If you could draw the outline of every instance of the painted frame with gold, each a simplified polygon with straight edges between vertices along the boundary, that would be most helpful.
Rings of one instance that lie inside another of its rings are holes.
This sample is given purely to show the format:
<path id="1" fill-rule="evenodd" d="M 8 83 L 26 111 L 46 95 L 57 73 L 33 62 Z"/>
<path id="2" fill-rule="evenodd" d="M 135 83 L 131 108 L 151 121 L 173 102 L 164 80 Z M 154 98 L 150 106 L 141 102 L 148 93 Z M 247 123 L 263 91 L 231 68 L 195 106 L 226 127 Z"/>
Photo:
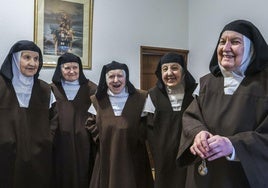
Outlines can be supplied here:
<path id="1" fill-rule="evenodd" d="M 83 68 L 90 69 L 92 68 L 92 39 L 93 5 L 93 0 L 35 0 L 35 9 L 34 32 L 34 39 L 35 43 L 39 46 L 43 53 L 44 67 L 56 67 L 58 57 L 66 52 L 72 53 L 80 57 L 82 61 Z"/>

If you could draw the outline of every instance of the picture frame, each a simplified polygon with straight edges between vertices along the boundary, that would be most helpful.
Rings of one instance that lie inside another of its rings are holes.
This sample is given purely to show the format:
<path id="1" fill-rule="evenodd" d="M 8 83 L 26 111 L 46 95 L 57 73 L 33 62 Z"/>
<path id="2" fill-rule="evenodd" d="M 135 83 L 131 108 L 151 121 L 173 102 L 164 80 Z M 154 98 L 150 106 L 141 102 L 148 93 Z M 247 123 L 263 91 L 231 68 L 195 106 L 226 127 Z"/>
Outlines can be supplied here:
<path id="1" fill-rule="evenodd" d="M 92 39 L 93 5 L 93 0 L 35 0 L 35 4 L 34 35 L 34 41 L 40 48 L 43 53 L 43 67 L 54 67 L 57 65 L 57 61 L 58 57 L 66 52 L 72 53 L 80 57 L 82 62 L 83 68 L 88 69 L 92 69 Z"/>

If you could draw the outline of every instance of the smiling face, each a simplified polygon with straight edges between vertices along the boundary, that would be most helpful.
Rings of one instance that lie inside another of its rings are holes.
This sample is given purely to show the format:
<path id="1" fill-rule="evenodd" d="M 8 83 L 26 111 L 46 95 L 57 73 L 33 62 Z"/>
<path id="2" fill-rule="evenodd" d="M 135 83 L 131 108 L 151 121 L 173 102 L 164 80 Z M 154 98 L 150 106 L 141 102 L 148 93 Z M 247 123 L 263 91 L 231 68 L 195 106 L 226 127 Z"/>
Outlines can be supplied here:
<path id="1" fill-rule="evenodd" d="M 233 31 L 224 31 L 220 39 L 217 49 L 217 54 L 218 60 L 221 66 L 225 68 L 228 71 L 232 71 L 239 67 L 242 61 L 243 57 L 244 50 L 244 46 L 243 35 L 237 32 Z"/>
<path id="2" fill-rule="evenodd" d="M 112 93 L 117 94 L 121 93 L 121 92 L 124 88 L 126 84 L 126 77 L 125 72 L 121 69 L 114 69 L 116 70 L 112 70 L 108 72 L 107 71 L 106 78 L 106 83 L 108 87 Z"/>
<path id="3" fill-rule="evenodd" d="M 169 87 L 173 87 L 181 83 L 182 73 L 182 68 L 178 63 L 174 63 L 170 62 L 172 63 L 166 63 L 162 65 L 161 70 L 162 75 L 162 79 L 165 85 Z"/>
<path id="4" fill-rule="evenodd" d="M 20 70 L 23 75 L 29 77 L 33 76 L 37 73 L 39 66 L 39 53 L 34 51 L 22 51 L 20 59 Z"/>
<path id="5" fill-rule="evenodd" d="M 65 63 L 61 65 L 61 70 L 63 78 L 67 81 L 68 81 L 72 82 L 78 79 L 79 77 L 79 64 L 76 62 L 67 62 L 69 63 Z"/>

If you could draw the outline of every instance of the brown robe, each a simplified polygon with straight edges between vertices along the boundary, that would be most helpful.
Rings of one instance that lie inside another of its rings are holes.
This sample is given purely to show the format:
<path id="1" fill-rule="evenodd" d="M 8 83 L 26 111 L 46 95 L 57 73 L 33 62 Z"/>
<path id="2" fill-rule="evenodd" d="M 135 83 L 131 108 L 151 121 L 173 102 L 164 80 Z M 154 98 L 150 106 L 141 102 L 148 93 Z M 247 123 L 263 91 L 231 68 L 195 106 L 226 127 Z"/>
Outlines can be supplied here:
<path id="1" fill-rule="evenodd" d="M 93 141 L 85 128 L 85 123 L 88 116 L 88 112 L 87 111 L 91 104 L 90 96 L 95 93 L 96 88 L 96 84 L 90 81 L 86 83 L 81 85 L 73 101 L 69 101 L 61 84 L 52 84 L 52 89 L 56 98 L 59 116 L 59 126 L 55 139 L 54 154 L 53 154 L 55 162 L 54 167 L 55 172 L 54 177 L 53 183 L 55 188 L 88 188 L 92 171 L 93 169 L 95 151 L 94 150 Z"/>
<path id="2" fill-rule="evenodd" d="M 90 188 L 153 188 L 153 182 L 152 175 L 145 143 L 145 127 L 141 123 L 141 115 L 146 96 L 146 92 L 138 91 L 128 97 L 121 116 L 115 116 L 111 105 L 107 95 L 99 101 L 96 100 L 95 96 L 92 97 L 92 101 L 97 112 L 96 123 L 99 133 L 99 151 L 97 155 L 91 182 Z"/>
<path id="3" fill-rule="evenodd" d="M 191 188 L 205 188 L 209 187 L 226 188 L 243 188 L 252 187 L 257 188 L 268 187 L 268 173 L 266 173 L 268 166 L 268 153 L 267 151 L 268 141 L 268 71 L 267 69 L 256 74 L 245 77 L 233 95 L 225 95 L 223 88 L 223 77 L 214 77 L 211 73 L 200 79 L 200 92 L 199 97 L 194 100 L 185 112 L 183 119 L 183 131 L 178 156 L 178 161 L 180 165 L 184 166 L 195 163 L 194 165 L 188 168 L 187 184 L 186 187 Z M 201 158 L 197 158 L 190 153 L 189 148 L 191 146 L 195 135 L 202 130 L 207 130 L 213 134 L 224 136 L 229 138 L 235 149 L 239 161 L 229 161 L 224 157 L 217 159 L 213 161 L 207 162 L 208 173 L 205 177 L 198 174 L 197 169 Z"/>
<path id="4" fill-rule="evenodd" d="M 149 114 L 147 119 L 148 123 L 148 140 L 154 163 L 155 173 L 155 188 L 169 188 L 184 187 L 185 183 L 187 168 L 180 168 L 176 163 L 176 158 L 178 150 L 180 137 L 182 128 L 182 114 L 187 107 L 193 99 L 192 94 L 195 87 L 194 83 L 185 93 L 182 105 L 181 111 L 173 111 L 170 101 L 167 95 L 164 95 L 158 87 L 155 87 L 149 90 L 149 94 L 156 109 L 154 114 Z"/>
<path id="5" fill-rule="evenodd" d="M 0 187 L 7 188 L 51 188 L 52 162 L 52 132 L 57 125 L 57 115 L 53 108 L 49 109 L 51 90 L 49 85 L 43 81 L 39 80 L 35 80 L 32 91 L 32 93 L 28 108 L 24 108 L 20 107 L 13 87 L 11 81 L 7 81 L 0 75 L 0 158 Z"/>

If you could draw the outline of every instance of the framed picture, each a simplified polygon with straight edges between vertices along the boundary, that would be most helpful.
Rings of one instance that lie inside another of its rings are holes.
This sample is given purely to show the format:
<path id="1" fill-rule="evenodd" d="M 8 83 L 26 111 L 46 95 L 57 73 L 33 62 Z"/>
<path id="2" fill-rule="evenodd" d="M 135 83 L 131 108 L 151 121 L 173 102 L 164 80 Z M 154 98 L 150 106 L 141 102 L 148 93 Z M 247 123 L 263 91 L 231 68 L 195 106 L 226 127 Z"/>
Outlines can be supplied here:
<path id="1" fill-rule="evenodd" d="M 34 40 L 43 52 L 44 67 L 56 67 L 58 57 L 66 52 L 72 53 L 80 57 L 82 61 L 83 67 L 87 69 L 91 69 L 92 53 L 92 32 L 93 10 L 93 0 L 35 0 L 35 10 L 34 33 Z"/>

